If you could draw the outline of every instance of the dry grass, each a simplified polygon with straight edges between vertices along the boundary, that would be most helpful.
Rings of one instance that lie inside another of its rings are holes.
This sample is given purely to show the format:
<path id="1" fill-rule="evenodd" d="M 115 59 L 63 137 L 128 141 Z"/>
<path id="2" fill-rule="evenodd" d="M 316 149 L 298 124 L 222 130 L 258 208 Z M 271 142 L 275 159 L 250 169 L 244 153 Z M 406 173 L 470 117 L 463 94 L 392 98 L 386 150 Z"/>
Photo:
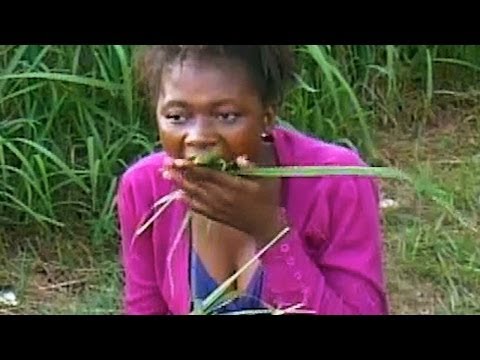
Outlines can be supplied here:
<path id="1" fill-rule="evenodd" d="M 52 241 L 23 241 L 32 245 L 27 248 L 16 246 L 9 240 L 8 253 L 8 258 L 2 258 L 3 265 L 0 271 L 0 284 L 14 286 L 19 302 L 19 307 L 12 307 L 0 306 L 0 313 L 5 314 L 113 314 L 119 312 L 120 298 L 119 294 L 121 281 L 119 267 L 111 249 L 104 249 L 103 253 L 86 253 L 86 248 L 84 244 L 73 248 L 70 241 L 58 238 Z M 84 239 L 78 239 L 77 244 L 89 243 Z"/>
<path id="2" fill-rule="evenodd" d="M 461 226 L 438 208 L 427 201 L 416 198 L 406 186 L 385 182 L 383 187 L 387 197 L 399 200 L 401 208 L 385 213 L 388 256 L 388 270 L 392 312 L 400 314 L 422 314 L 480 313 L 480 257 L 478 235 Z M 473 107 L 467 110 L 451 110 L 439 111 L 431 123 L 421 135 L 394 131 L 385 131 L 378 135 L 381 140 L 380 150 L 390 162 L 404 169 L 413 168 L 428 170 L 431 176 L 442 188 L 453 194 L 452 199 L 455 206 L 462 214 L 478 227 L 478 216 L 480 208 L 480 162 L 474 160 L 480 155 L 480 134 L 479 107 Z"/>

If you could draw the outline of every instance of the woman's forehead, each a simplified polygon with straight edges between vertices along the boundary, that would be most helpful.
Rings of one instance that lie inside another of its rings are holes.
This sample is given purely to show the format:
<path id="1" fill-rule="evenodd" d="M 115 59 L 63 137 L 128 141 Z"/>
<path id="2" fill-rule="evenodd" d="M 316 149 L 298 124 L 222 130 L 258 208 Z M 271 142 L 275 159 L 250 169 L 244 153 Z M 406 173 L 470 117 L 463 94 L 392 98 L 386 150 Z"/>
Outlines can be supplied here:
<path id="1" fill-rule="evenodd" d="M 202 94 L 219 97 L 234 97 L 257 96 L 257 91 L 252 82 L 245 66 L 239 62 L 228 59 L 186 59 L 182 62 L 178 61 L 170 65 L 162 77 L 162 92 L 165 98 L 176 97 L 180 95 L 187 96 L 198 96 Z"/>

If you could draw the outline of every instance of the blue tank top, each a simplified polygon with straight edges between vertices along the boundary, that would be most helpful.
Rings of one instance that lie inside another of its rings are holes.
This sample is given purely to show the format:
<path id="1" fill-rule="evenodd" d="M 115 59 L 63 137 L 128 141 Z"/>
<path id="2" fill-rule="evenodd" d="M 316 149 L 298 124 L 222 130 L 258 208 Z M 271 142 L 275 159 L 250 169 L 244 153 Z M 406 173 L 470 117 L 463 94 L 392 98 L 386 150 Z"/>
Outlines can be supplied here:
<path id="1" fill-rule="evenodd" d="M 265 309 L 261 301 L 261 295 L 263 283 L 263 272 L 261 268 L 259 268 L 254 275 L 247 288 L 246 293 L 220 308 L 216 309 L 215 314 L 234 312 L 245 310 L 252 310 Z M 196 252 L 192 250 L 191 257 L 191 281 L 193 296 L 194 299 L 203 300 L 220 285 L 210 275 Z"/>

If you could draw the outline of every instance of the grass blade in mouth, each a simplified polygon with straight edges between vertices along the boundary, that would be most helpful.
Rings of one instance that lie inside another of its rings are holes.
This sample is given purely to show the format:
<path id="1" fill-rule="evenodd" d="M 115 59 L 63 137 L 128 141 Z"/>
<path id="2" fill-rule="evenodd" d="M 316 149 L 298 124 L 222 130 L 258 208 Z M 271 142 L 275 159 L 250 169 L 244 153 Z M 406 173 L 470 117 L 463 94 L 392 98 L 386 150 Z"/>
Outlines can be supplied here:
<path id="1" fill-rule="evenodd" d="M 258 177 L 309 177 L 332 176 L 342 175 L 347 176 L 368 176 L 388 178 L 403 180 L 411 182 L 410 177 L 406 174 L 398 169 L 382 167 L 341 166 L 286 166 L 282 167 L 260 167 L 244 168 L 232 172 L 233 174 L 240 175 Z"/>
<path id="2" fill-rule="evenodd" d="M 357 166 L 289 166 L 267 167 L 251 167 L 241 168 L 234 162 L 228 162 L 215 154 L 202 155 L 189 159 L 197 165 L 231 173 L 232 175 L 262 177 L 308 177 L 331 176 L 339 175 L 352 176 L 371 176 L 404 180 L 411 182 L 410 176 L 395 168 L 379 167 Z"/>
<path id="3" fill-rule="evenodd" d="M 227 172 L 239 170 L 238 164 L 234 161 L 227 161 L 217 154 L 215 153 L 207 153 L 207 154 L 195 156 L 188 159 L 193 162 L 196 166 L 206 167 L 220 171 L 227 171 Z"/>

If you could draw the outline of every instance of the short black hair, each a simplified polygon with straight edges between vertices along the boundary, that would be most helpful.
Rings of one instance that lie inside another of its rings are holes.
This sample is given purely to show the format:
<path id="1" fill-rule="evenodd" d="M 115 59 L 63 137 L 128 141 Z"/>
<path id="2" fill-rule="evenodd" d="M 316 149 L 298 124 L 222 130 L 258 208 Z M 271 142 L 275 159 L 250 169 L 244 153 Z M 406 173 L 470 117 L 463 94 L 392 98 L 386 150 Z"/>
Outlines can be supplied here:
<path id="1" fill-rule="evenodd" d="M 188 57 L 199 57 L 210 56 L 238 60 L 245 65 L 256 86 L 262 101 L 266 105 L 271 105 L 277 107 L 281 106 L 288 88 L 294 80 L 296 69 L 295 56 L 293 46 L 285 45 L 153 45 L 140 47 L 137 53 L 136 66 L 140 80 L 151 99 L 153 103 L 157 102 L 160 92 L 163 72 L 164 68 L 178 60 L 183 60 Z"/>

